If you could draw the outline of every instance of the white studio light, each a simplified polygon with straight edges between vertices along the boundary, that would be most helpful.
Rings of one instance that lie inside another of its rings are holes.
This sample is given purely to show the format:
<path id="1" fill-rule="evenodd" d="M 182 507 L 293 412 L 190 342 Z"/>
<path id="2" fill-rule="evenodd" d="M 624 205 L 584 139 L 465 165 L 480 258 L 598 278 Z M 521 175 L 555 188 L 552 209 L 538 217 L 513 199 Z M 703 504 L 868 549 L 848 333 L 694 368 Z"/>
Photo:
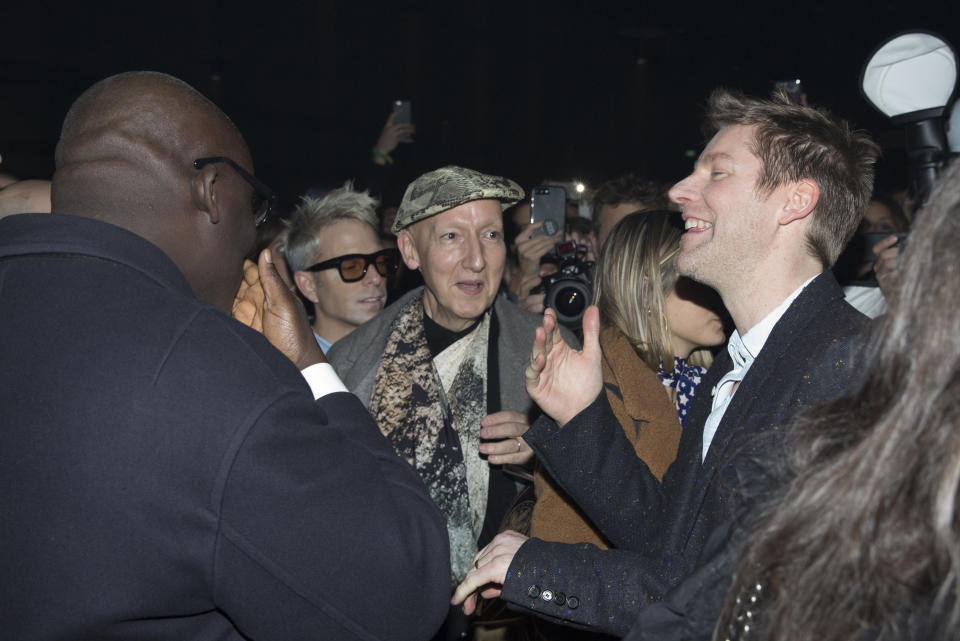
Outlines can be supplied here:
<path id="1" fill-rule="evenodd" d="M 944 111 L 955 89 L 957 77 L 957 65 L 955 52 L 948 42 L 931 32 L 915 31 L 897 35 L 883 42 L 870 57 L 864 67 L 860 77 L 861 91 L 871 105 L 890 118 L 892 123 L 904 127 L 908 168 L 911 175 L 911 190 L 917 203 L 925 204 L 941 168 L 945 165 L 948 155 L 948 143 L 945 132 Z"/>
<path id="2" fill-rule="evenodd" d="M 887 116 L 898 120 L 904 116 L 932 117 L 924 112 L 944 108 L 952 95 L 957 79 L 956 56 L 951 46 L 940 37 L 928 32 L 909 32 L 892 37 L 880 45 L 866 63 L 861 78 L 861 87 L 864 95 L 872 105 Z"/>

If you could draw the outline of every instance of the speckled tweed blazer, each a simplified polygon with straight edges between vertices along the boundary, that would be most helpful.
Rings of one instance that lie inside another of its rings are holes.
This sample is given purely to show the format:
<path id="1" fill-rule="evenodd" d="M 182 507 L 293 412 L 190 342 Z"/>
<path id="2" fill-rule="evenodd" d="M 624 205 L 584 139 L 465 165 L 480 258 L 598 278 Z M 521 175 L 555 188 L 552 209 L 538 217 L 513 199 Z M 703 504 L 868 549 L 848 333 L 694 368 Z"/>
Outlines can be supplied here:
<path id="1" fill-rule="evenodd" d="M 656 373 L 644 363 L 626 336 L 615 327 L 606 327 L 601 333 L 600 342 L 603 353 L 603 376 L 607 399 L 619 424 L 638 457 L 645 462 L 655 477 L 660 480 L 676 456 L 681 430 L 677 412 Z M 570 543 L 587 542 L 602 548 L 611 547 L 605 538 L 542 467 L 538 465 L 534 477 L 536 500 L 532 516 L 530 535 L 544 540 Z"/>
<path id="2" fill-rule="evenodd" d="M 799 412 L 841 395 L 856 372 L 849 359 L 868 320 L 844 301 L 842 291 L 831 273 L 825 271 L 808 285 L 779 320 L 728 407 L 705 460 L 701 461 L 702 428 L 711 408 L 711 390 L 732 365 L 724 350 L 703 380 L 681 438 L 678 454 L 660 485 L 635 454 L 603 395 L 560 430 L 551 420 L 540 418 L 525 436 L 552 475 L 617 549 L 602 551 L 591 545 L 569 545 L 530 539 L 520 548 L 510 567 L 501 598 L 545 617 L 624 637 L 644 605 L 658 601 L 705 561 L 701 556 L 708 536 L 737 518 L 745 483 L 740 475 L 768 456 L 782 456 L 782 432 Z"/>

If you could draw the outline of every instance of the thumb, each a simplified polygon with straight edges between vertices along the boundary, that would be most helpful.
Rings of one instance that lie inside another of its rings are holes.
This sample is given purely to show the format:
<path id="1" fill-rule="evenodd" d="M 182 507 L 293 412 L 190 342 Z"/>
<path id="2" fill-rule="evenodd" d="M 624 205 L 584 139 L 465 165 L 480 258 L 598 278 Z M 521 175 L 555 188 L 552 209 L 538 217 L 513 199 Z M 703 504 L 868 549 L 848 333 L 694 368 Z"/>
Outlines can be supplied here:
<path id="1" fill-rule="evenodd" d="M 596 305 L 591 305 L 586 308 L 582 321 L 584 353 L 592 357 L 600 355 L 599 332 L 599 311 Z"/>
<path id="2" fill-rule="evenodd" d="M 261 251 L 258 261 L 258 268 L 260 279 L 266 299 L 275 299 L 278 295 L 282 295 L 281 289 L 286 289 L 285 285 L 273 261 L 271 250 L 268 248 Z"/>

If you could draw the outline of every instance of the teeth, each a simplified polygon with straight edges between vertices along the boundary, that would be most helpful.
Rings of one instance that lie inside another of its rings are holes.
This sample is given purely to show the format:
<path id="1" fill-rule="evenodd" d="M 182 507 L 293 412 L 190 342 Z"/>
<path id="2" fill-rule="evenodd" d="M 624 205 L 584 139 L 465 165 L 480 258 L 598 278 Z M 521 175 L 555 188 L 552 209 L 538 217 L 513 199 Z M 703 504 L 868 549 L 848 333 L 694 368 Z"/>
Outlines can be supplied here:
<path id="1" fill-rule="evenodd" d="M 696 219 L 688 219 L 684 221 L 684 230 L 697 229 L 708 229 L 713 227 L 712 223 Z"/>

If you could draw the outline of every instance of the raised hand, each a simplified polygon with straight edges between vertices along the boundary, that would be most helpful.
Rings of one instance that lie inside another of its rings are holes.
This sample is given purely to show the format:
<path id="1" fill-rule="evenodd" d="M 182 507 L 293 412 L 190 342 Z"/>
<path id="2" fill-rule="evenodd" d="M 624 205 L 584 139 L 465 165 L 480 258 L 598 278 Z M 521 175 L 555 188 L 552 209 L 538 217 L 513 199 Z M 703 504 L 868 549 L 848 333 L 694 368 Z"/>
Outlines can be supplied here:
<path id="1" fill-rule="evenodd" d="M 601 350 L 599 344 L 599 313 L 597 307 L 590 305 L 585 312 L 583 320 L 584 348 L 580 352 L 566 344 L 559 330 L 555 313 L 552 309 L 545 310 L 541 327 L 537 328 L 529 364 L 525 372 L 527 392 L 544 412 L 562 426 L 596 399 L 602 388 Z"/>
<path id="2" fill-rule="evenodd" d="M 272 261 L 271 250 L 265 249 L 259 256 L 258 265 L 245 261 L 244 278 L 233 305 L 233 317 L 263 334 L 267 339 L 302 370 L 311 365 L 326 361 L 313 335 L 303 307 L 284 282 Z"/>
<path id="3" fill-rule="evenodd" d="M 563 240 L 562 230 L 558 230 L 552 237 L 545 234 L 532 235 L 543 226 L 544 221 L 539 221 L 522 228 L 515 241 L 519 268 L 510 286 L 512 291 L 520 297 L 527 293 L 520 290 L 521 282 L 535 276 L 541 275 L 540 266 L 540 259 L 552 250 L 558 242 Z"/>
<path id="4" fill-rule="evenodd" d="M 889 297 L 893 289 L 897 286 L 899 273 L 898 267 L 899 259 L 899 238 L 895 236 L 888 236 L 877 243 L 871 248 L 877 258 L 874 264 L 874 273 L 879 286 L 884 295 Z"/>
<path id="5" fill-rule="evenodd" d="M 540 315 L 544 311 L 545 291 L 540 291 L 537 293 L 531 293 L 531 291 L 542 283 L 542 276 L 535 275 L 522 281 L 516 294 L 518 298 L 517 303 L 520 307 L 526 310 Z"/>
<path id="6" fill-rule="evenodd" d="M 414 136 L 416 132 L 416 127 L 411 123 L 395 123 L 394 119 L 398 112 L 393 112 L 389 116 L 375 145 L 374 149 L 378 151 L 382 154 L 387 155 L 394 151 L 400 143 L 410 143 L 414 142 Z M 375 156 L 373 160 L 379 164 L 383 164 L 387 161 L 379 156 Z"/>

